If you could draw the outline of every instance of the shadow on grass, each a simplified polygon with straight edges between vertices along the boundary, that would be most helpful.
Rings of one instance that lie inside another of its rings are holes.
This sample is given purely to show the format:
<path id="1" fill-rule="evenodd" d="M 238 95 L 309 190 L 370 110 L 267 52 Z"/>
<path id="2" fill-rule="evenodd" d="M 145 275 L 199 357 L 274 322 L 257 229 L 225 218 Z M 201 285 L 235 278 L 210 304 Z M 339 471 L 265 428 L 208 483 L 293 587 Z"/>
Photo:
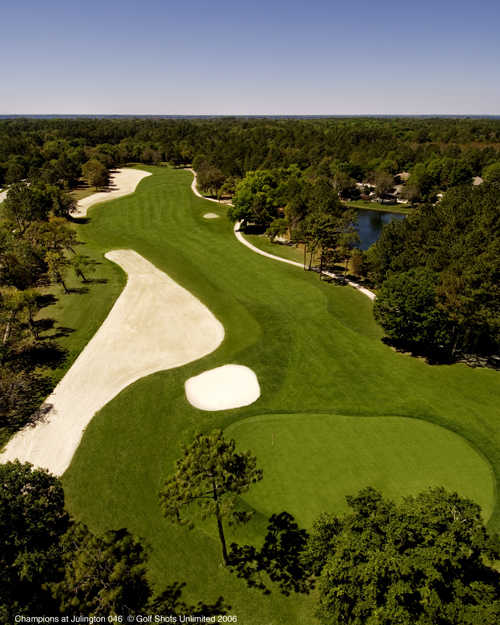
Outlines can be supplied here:
<path id="1" fill-rule="evenodd" d="M 74 224 L 84 225 L 89 223 L 91 218 L 87 217 L 77 217 L 70 215 L 69 214 L 68 221 Z"/>
<path id="2" fill-rule="evenodd" d="M 46 367 L 50 369 L 56 369 L 60 367 L 66 362 L 68 355 L 68 351 L 50 339 L 41 341 L 27 348 L 13 357 L 11 361 L 17 368 L 21 368 L 27 371 L 31 371 L 40 367 Z"/>
<path id="3" fill-rule="evenodd" d="M 428 365 L 449 365 L 459 363 L 465 364 L 472 368 L 488 368 L 496 370 L 500 370 L 500 356 L 489 354 L 477 354 L 457 353 L 453 355 L 449 351 L 444 348 L 423 345 L 421 346 L 412 344 L 406 341 L 393 339 L 387 337 L 383 337 L 382 342 L 398 352 L 407 355 L 425 360 Z"/>
<path id="4" fill-rule="evenodd" d="M 39 294 L 36 299 L 37 305 L 39 309 L 41 309 L 55 304 L 58 300 L 58 299 L 55 295 L 51 294 Z"/>
<path id="5" fill-rule="evenodd" d="M 84 286 L 80 287 L 76 287 L 68 288 L 68 294 L 86 294 L 89 292 L 89 288 L 87 286 Z"/>
<path id="6" fill-rule="evenodd" d="M 87 284 L 106 284 L 110 281 L 106 278 L 87 278 L 85 282 Z"/>
<path id="7" fill-rule="evenodd" d="M 50 318 L 44 318 L 38 320 L 34 322 L 34 326 L 39 336 L 41 341 L 51 340 L 59 338 L 68 336 L 75 331 L 73 328 L 61 326 L 56 326 L 54 319 Z M 49 335 L 49 333 L 52 329 L 52 331 Z M 43 334 L 45 336 L 40 336 Z"/>
<path id="8" fill-rule="evenodd" d="M 308 543 L 308 534 L 306 530 L 300 529 L 292 515 L 285 511 L 278 514 L 273 514 L 270 518 L 263 546 L 260 550 L 252 545 L 238 545 L 232 542 L 229 557 L 229 568 L 239 578 L 244 579 L 249 587 L 259 589 L 266 595 L 272 592 L 266 584 L 268 580 L 277 586 L 282 594 L 288 595 L 292 592 L 308 594 L 314 586 L 312 576 L 308 566 L 303 556 Z"/>

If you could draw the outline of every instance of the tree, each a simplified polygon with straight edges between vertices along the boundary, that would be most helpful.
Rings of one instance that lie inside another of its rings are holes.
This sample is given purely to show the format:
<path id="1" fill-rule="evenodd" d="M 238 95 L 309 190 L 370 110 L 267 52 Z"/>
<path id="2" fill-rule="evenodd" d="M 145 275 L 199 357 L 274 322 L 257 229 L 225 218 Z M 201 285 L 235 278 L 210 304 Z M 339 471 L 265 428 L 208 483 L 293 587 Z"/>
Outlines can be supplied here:
<path id="1" fill-rule="evenodd" d="M 6 184 L 13 183 L 22 179 L 25 173 L 25 167 L 22 161 L 19 157 L 12 157 L 7 164 L 7 168 L 5 176 L 5 180 Z"/>
<path id="2" fill-rule="evenodd" d="M 319 212 L 313 212 L 304 219 L 301 230 L 301 235 L 304 245 L 304 269 L 306 269 L 307 253 L 309 257 L 308 269 L 311 270 L 314 258 L 319 254 L 320 264 L 320 278 L 321 276 L 321 271 L 331 263 L 334 259 L 337 240 L 338 226 L 337 219 L 335 216 Z"/>
<path id="3" fill-rule="evenodd" d="M 215 515 L 224 563 L 228 565 L 228 555 L 222 519 L 227 518 L 232 522 L 243 522 L 249 520 L 249 513 L 236 509 L 237 497 L 248 490 L 252 484 L 262 479 L 262 470 L 258 469 L 256 458 L 249 452 L 239 453 L 235 451 L 235 440 L 225 440 L 221 430 L 215 430 L 208 434 L 198 434 L 192 443 L 183 449 L 183 457 L 176 461 L 176 472 L 167 479 L 160 493 L 160 499 L 163 512 L 166 518 L 192 526 L 192 521 L 181 519 L 181 510 L 188 508 L 191 513 L 193 502 L 200 508 L 202 519 Z"/>
<path id="4" fill-rule="evenodd" d="M 374 306 L 374 318 L 381 324 L 389 338 L 404 345 L 413 346 L 425 352 L 436 351 L 447 347 L 450 336 L 449 330 L 450 326 L 446 315 L 437 307 L 437 287 L 439 280 L 438 275 L 424 267 L 420 267 L 406 272 L 390 276 L 383 284 L 377 296 Z"/>
<path id="5" fill-rule="evenodd" d="M 52 199 L 52 205 L 51 214 L 55 217 L 63 218 L 68 218 L 75 209 L 75 202 L 69 193 L 65 192 L 57 186 L 53 186 L 48 188 Z"/>
<path id="6" fill-rule="evenodd" d="M 305 194 L 305 199 L 309 212 L 316 212 L 337 217 L 344 210 L 337 193 L 327 177 L 319 177 L 313 182 L 306 185 L 304 190 Z"/>
<path id="7" fill-rule="evenodd" d="M 496 162 L 491 164 L 485 168 L 483 172 L 483 176 L 484 180 L 490 183 L 500 184 L 500 162 Z"/>
<path id="8" fill-rule="evenodd" d="M 287 218 L 279 218 L 273 220 L 267 229 L 266 234 L 269 238 L 271 242 L 274 242 L 274 239 L 279 236 L 286 236 L 289 231 L 289 224 Z"/>
<path id="9" fill-rule="evenodd" d="M 355 199 L 359 197 L 360 193 L 355 180 L 348 175 L 345 171 L 339 169 L 335 171 L 333 178 L 333 186 L 336 191 L 341 198 L 346 199 Z"/>
<path id="10" fill-rule="evenodd" d="M 64 508 L 64 493 L 59 480 L 45 471 L 34 469 L 29 463 L 23 464 L 17 461 L 0 465 L 0 623 L 12 623 L 17 614 L 36 616 L 76 614 L 97 615 L 112 615 L 160 612 L 204 615 L 225 614 L 231 607 L 225 605 L 222 596 L 213 604 L 199 603 L 195 606 L 188 606 L 182 600 L 182 588 L 186 585 L 175 581 L 155 596 L 147 577 L 147 561 L 148 549 L 125 529 L 105 532 L 101 537 L 91 533 L 86 526 L 73 522 Z"/>
<path id="11" fill-rule="evenodd" d="M 12 223 L 18 233 L 23 234 L 32 222 L 37 221 L 47 221 L 52 204 L 52 199 L 50 193 L 43 189 L 28 186 L 25 182 L 15 182 L 9 189 L 6 200 L 2 203 L 1 210 L 2 215 L 7 221 Z"/>
<path id="12" fill-rule="evenodd" d="M 0 369 L 0 428 L 4 428 L 8 431 L 15 431 L 29 423 L 34 423 L 46 414 L 51 407 L 42 403 L 52 387 L 51 381 L 46 377 L 28 370 L 17 370 L 4 364 Z"/>
<path id="13" fill-rule="evenodd" d="M 254 172 L 249 172 L 243 180 L 238 183 L 233 200 L 233 206 L 228 208 L 228 216 L 233 222 L 237 221 L 241 221 L 245 223 L 252 223 L 267 228 L 273 220 L 278 217 L 277 209 L 280 203 L 281 198 L 278 197 L 277 190 L 278 182 L 276 173 L 268 170 L 262 170 Z"/>
<path id="14" fill-rule="evenodd" d="M 48 274 L 55 283 L 61 284 L 65 293 L 69 293 L 69 289 L 68 289 L 64 279 L 65 270 L 66 270 L 70 263 L 61 251 L 57 250 L 52 250 L 46 253 L 45 259 L 48 269 Z"/>
<path id="15" fill-rule="evenodd" d="M 71 260 L 71 265 L 76 275 L 85 283 L 89 280 L 87 276 L 95 271 L 95 264 L 88 256 L 80 254 L 75 254 Z"/>
<path id="16" fill-rule="evenodd" d="M 381 197 L 387 194 L 392 192 L 394 185 L 394 177 L 384 171 L 377 171 L 375 174 L 375 191 L 377 196 Z"/>
<path id="17" fill-rule="evenodd" d="M 291 592 L 302 593 L 308 593 L 312 587 L 311 565 L 303 555 L 307 545 L 309 536 L 306 530 L 300 529 L 293 516 L 285 511 L 279 514 L 274 514 L 270 517 L 263 545 L 259 550 L 252 545 L 245 545 L 241 546 L 235 543 L 231 544 L 230 558 L 231 570 L 240 578 L 244 579 L 249 587 L 259 588 L 266 594 L 271 593 L 264 582 L 263 573 L 267 574 L 268 578 L 277 585 L 281 593 L 287 595 Z"/>
<path id="18" fill-rule="evenodd" d="M 366 262 L 364 253 L 360 249 L 356 248 L 352 250 L 351 257 L 351 268 L 354 275 L 360 277 L 365 275 L 365 268 Z"/>
<path id="19" fill-rule="evenodd" d="M 8 357 L 11 349 L 15 349 L 22 343 L 26 333 L 26 325 L 21 317 L 26 316 L 28 321 L 28 326 L 36 339 L 37 335 L 33 317 L 37 309 L 37 301 L 35 292 L 31 290 L 24 291 L 11 287 L 0 288 L 0 363 L 3 363 Z"/>
<path id="20" fill-rule="evenodd" d="M 206 192 L 210 195 L 217 196 L 225 181 L 225 177 L 221 170 L 206 162 L 203 162 L 197 170 L 197 182 L 200 189 Z"/>
<path id="21" fill-rule="evenodd" d="M 301 236 L 304 243 L 304 268 L 306 268 L 306 258 L 309 253 L 309 261 L 308 270 L 312 268 L 313 259 L 319 255 L 319 270 L 321 278 L 322 271 L 339 259 L 343 259 L 349 256 L 351 248 L 359 238 L 355 229 L 355 213 L 349 210 L 345 210 L 339 214 L 326 213 L 317 211 L 310 214 L 303 220 Z"/>
<path id="22" fill-rule="evenodd" d="M 17 461 L 0 465 L 0 620 L 5 623 L 13 621 L 16 614 L 26 614 L 35 615 L 55 612 L 54 603 L 46 584 L 58 578 L 60 563 L 58 544 L 61 537 L 69 528 L 70 518 L 64 508 L 64 493 L 59 481 L 44 470 L 34 470 L 29 463 L 23 464 Z"/>
<path id="23" fill-rule="evenodd" d="M 87 181 L 89 185 L 97 188 L 104 187 L 108 184 L 109 176 L 107 168 L 101 161 L 96 158 L 93 158 L 82 165 L 82 175 Z"/>
<path id="24" fill-rule="evenodd" d="M 354 226 L 354 216 L 349 222 L 349 226 L 340 234 L 338 242 L 338 254 L 340 259 L 344 261 L 344 280 L 347 274 L 349 261 L 353 253 L 354 248 L 359 242 L 359 235 Z"/>
<path id="25" fill-rule="evenodd" d="M 83 524 L 74 524 L 61 541 L 61 547 L 64 570 L 63 580 L 52 584 L 52 591 L 59 604 L 60 613 L 83 613 L 90 616 L 106 614 L 110 615 L 137 614 L 144 609 L 152 593 L 146 574 L 147 552 L 141 543 L 126 530 L 108 531 L 102 536 L 93 535 Z"/>
<path id="26" fill-rule="evenodd" d="M 7 349 L 11 338 L 16 334 L 22 336 L 27 325 L 34 339 L 39 339 L 38 332 L 34 318 L 39 309 L 39 293 L 34 289 L 19 290 L 14 287 L 5 287 L 0 289 L 0 328 L 2 331 L 2 349 Z"/>
<path id="27" fill-rule="evenodd" d="M 484 526 L 479 506 L 455 493 L 448 493 L 442 488 L 433 488 L 416 496 L 407 497 L 399 504 L 386 500 L 375 489 L 367 488 L 354 497 L 346 498 L 351 511 L 340 517 L 324 515 L 315 523 L 306 556 L 319 578 L 319 599 L 318 616 L 324 625 L 364 625 L 368 624 L 401 625 L 496 625 L 500 618 L 500 575 L 493 562 L 500 557 L 499 537 L 490 537 Z"/>
<path id="28" fill-rule="evenodd" d="M 494 184 L 484 184 L 477 187 L 464 185 L 448 190 L 442 200 L 435 205 L 424 205 L 402 221 L 394 221 L 384 227 L 380 238 L 368 251 L 366 255 L 371 277 L 381 291 L 373 310 L 381 312 L 380 320 L 388 332 L 394 331 L 407 341 L 421 333 L 419 351 L 427 344 L 434 353 L 443 345 L 445 357 L 461 354 L 495 354 L 500 345 L 500 283 L 498 277 L 500 269 L 500 215 L 498 194 Z M 395 323 L 402 324 L 396 330 Z"/>

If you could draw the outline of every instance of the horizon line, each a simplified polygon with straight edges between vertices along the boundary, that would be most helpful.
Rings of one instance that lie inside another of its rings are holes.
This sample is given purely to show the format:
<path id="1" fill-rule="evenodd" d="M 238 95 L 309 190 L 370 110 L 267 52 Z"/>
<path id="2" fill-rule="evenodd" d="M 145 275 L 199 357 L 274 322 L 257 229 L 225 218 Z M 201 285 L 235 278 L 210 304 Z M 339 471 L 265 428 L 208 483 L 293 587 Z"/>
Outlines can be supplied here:
<path id="1" fill-rule="evenodd" d="M 436 112 L 426 113 L 326 113 L 322 114 L 308 113 L 0 113 L 0 118 L 29 117 L 146 117 L 189 117 L 193 118 L 214 117 L 287 117 L 291 118 L 298 117 L 313 117 L 318 118 L 341 117 L 349 118 L 358 117 L 447 117 L 466 118 L 470 117 L 479 118 L 483 118 L 500 117 L 500 113 L 440 113 Z"/>

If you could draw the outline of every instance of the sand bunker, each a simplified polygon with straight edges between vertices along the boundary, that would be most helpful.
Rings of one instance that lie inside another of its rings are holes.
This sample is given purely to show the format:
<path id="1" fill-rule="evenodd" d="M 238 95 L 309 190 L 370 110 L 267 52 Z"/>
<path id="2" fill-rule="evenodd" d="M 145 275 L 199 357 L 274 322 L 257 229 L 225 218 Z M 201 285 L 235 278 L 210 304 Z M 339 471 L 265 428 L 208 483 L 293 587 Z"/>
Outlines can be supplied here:
<path id="1" fill-rule="evenodd" d="M 53 407 L 46 421 L 24 429 L 11 439 L 0 459 L 2 463 L 17 458 L 61 475 L 69 465 L 82 437 L 85 428 L 95 413 L 126 387 L 136 380 L 157 371 L 177 367 L 200 358 L 216 349 L 224 338 L 224 327 L 198 299 L 133 250 L 116 250 L 106 254 L 107 258 L 120 265 L 128 275 L 128 281 L 105 321 L 47 400 Z"/>
<path id="2" fill-rule="evenodd" d="M 151 173 L 144 171 L 131 168 L 122 168 L 114 171 L 110 177 L 110 185 L 109 190 L 98 192 L 77 202 L 76 209 L 72 214 L 73 217 L 81 218 L 86 217 L 88 208 L 94 204 L 104 201 L 114 199 L 130 194 L 134 192 L 138 184 L 143 178 L 151 175 Z"/>
<path id="3" fill-rule="evenodd" d="M 206 219 L 212 219 L 219 218 L 219 215 L 218 215 L 214 213 L 207 213 L 202 216 Z"/>
<path id="4" fill-rule="evenodd" d="M 185 384 L 186 397 L 193 406 L 202 410 L 210 411 L 225 410 L 245 406 L 254 402 L 260 397 L 260 387 L 255 373 L 246 366 L 236 365 L 226 365 L 204 372 L 187 380 Z"/>

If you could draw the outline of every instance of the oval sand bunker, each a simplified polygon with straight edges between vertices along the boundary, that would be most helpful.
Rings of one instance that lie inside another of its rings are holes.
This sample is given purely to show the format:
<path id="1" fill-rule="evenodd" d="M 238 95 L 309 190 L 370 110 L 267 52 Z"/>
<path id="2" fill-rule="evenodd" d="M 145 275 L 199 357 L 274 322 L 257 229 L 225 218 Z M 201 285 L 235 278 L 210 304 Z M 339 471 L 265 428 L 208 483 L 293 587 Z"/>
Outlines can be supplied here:
<path id="1" fill-rule="evenodd" d="M 225 365 L 205 372 L 186 380 L 185 389 L 187 400 L 194 406 L 202 410 L 213 411 L 230 409 L 248 405 L 256 401 L 260 395 L 260 387 L 255 373 L 246 366 L 238 365 Z"/>
<path id="2" fill-rule="evenodd" d="M 212 219 L 219 218 L 219 215 L 216 214 L 211 212 L 212 213 L 207 213 L 202 216 L 206 219 Z"/>

